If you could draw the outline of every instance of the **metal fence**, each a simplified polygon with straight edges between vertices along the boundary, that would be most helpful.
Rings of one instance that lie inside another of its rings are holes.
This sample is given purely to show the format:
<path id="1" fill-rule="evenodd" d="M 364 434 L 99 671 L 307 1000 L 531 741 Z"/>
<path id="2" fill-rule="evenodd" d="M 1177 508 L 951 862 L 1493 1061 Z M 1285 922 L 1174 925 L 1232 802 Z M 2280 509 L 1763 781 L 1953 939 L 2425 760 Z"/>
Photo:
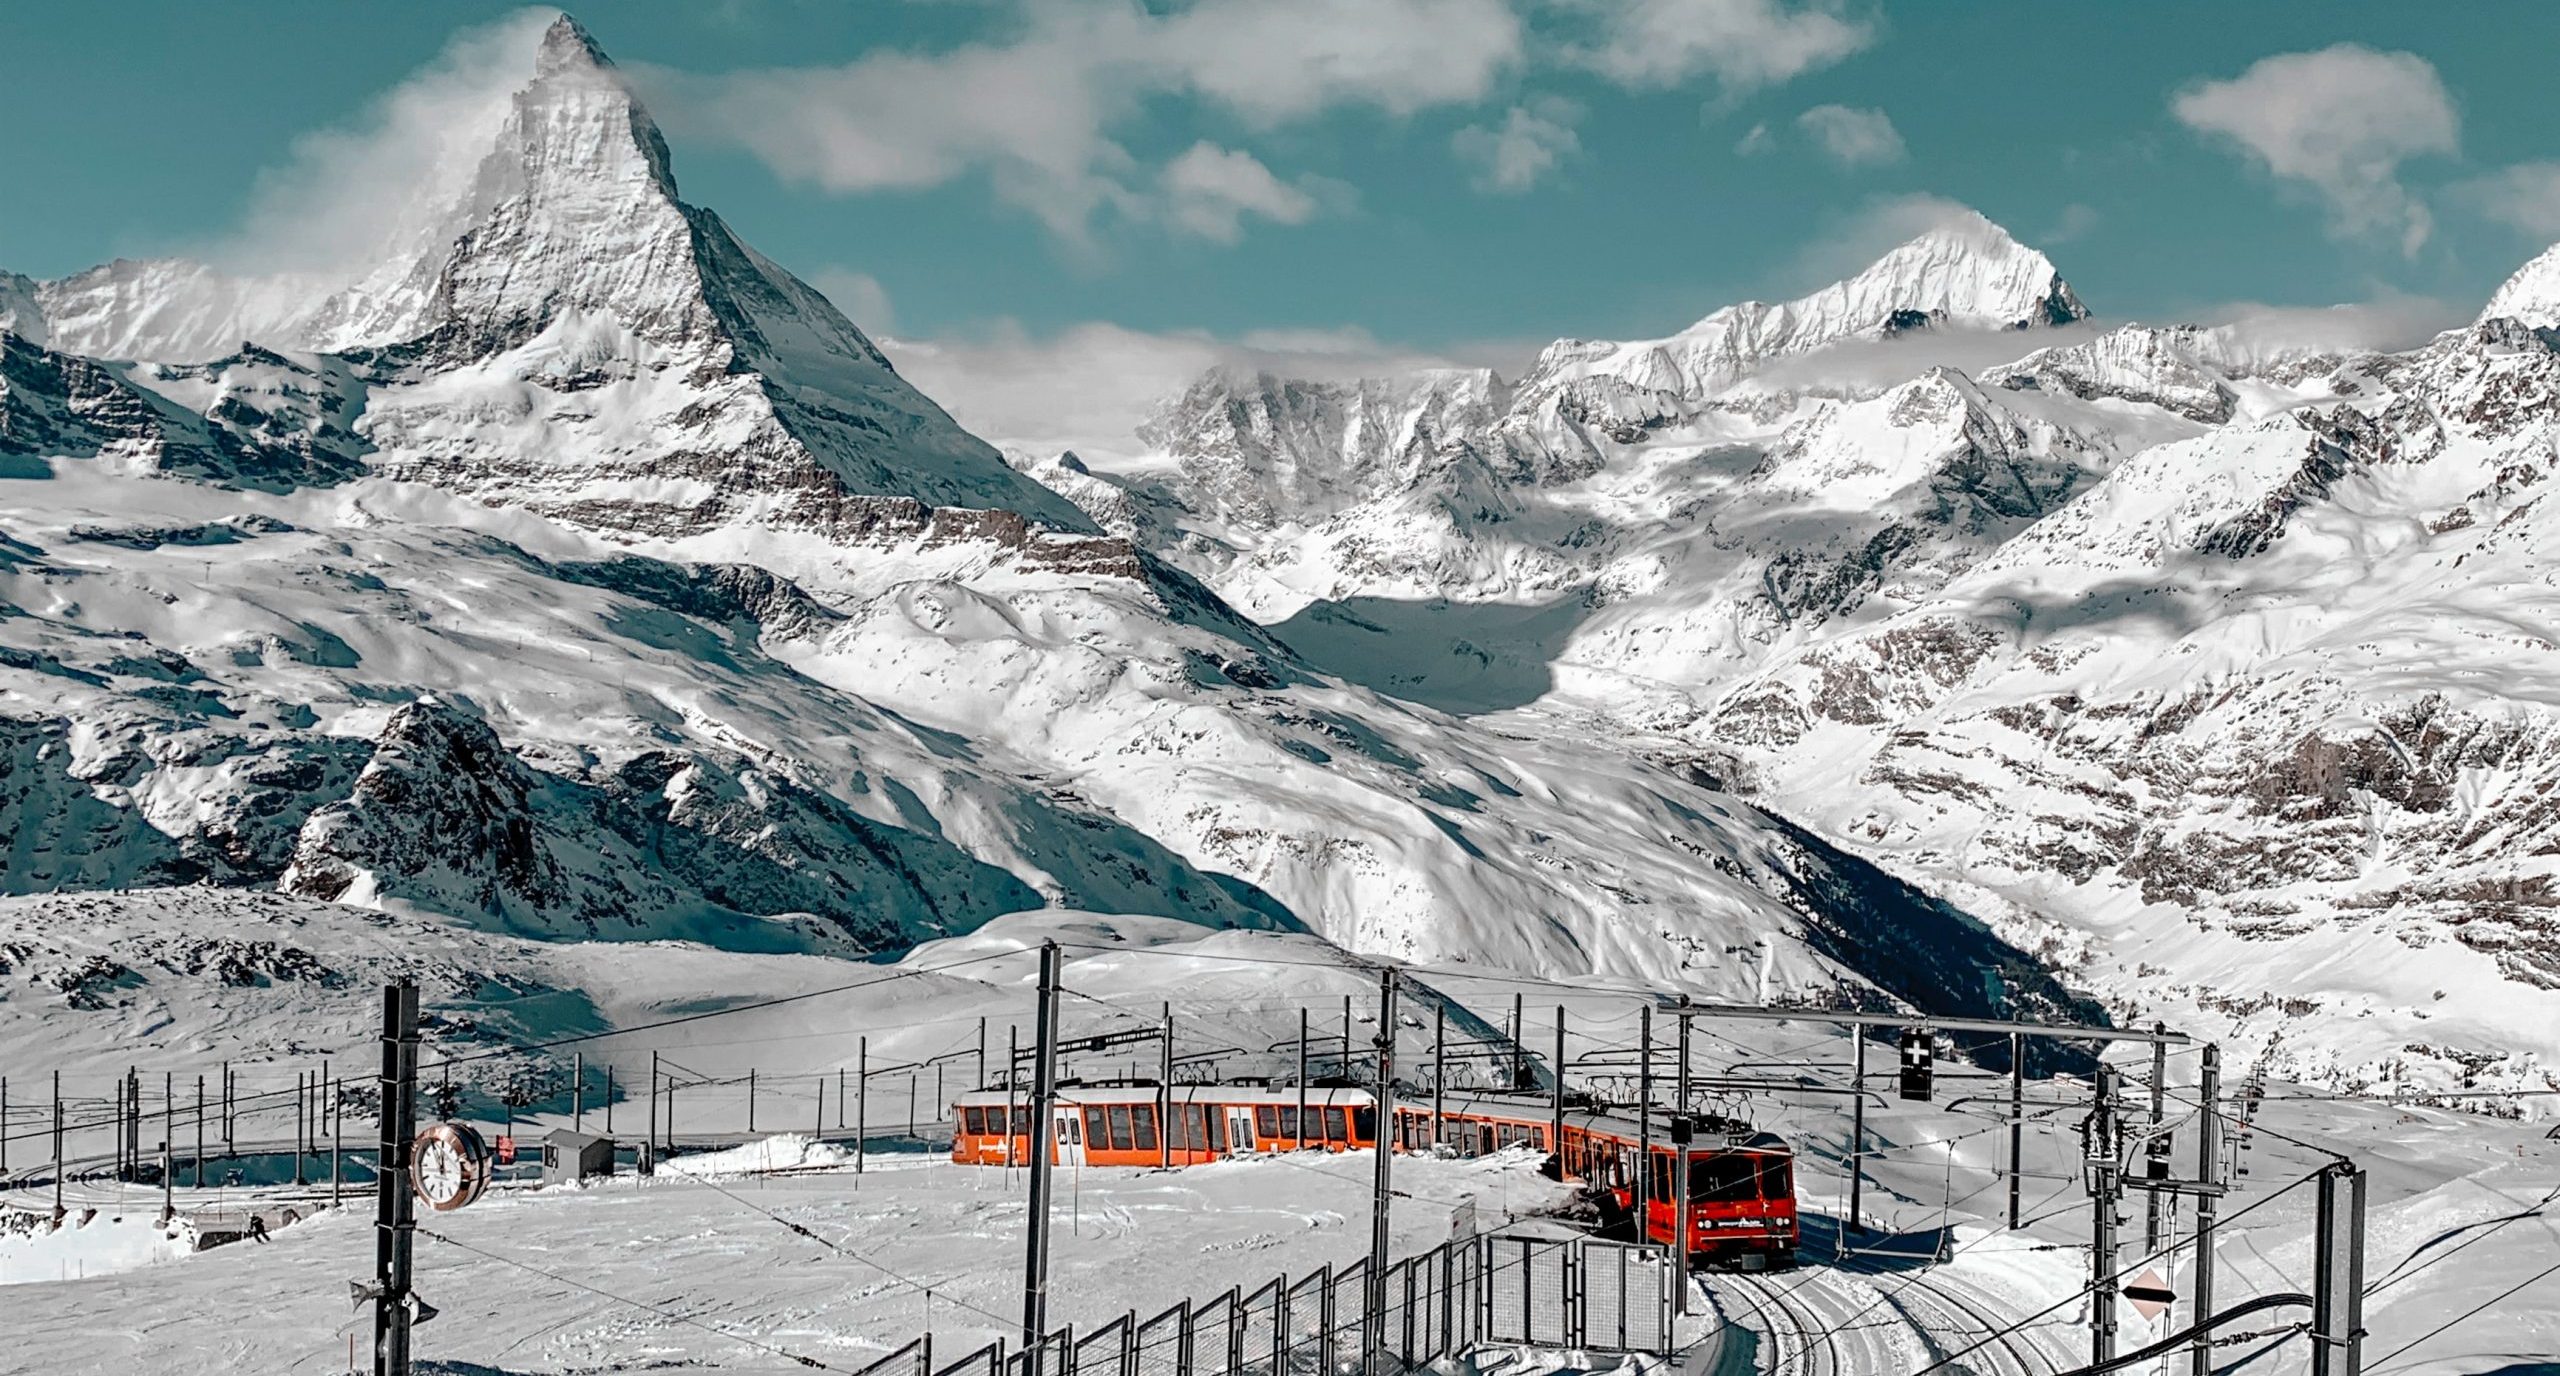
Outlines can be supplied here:
<path id="1" fill-rule="evenodd" d="M 1387 1268 L 1377 1345 L 1383 1369 L 1406 1372 L 1487 1344 L 1666 1353 L 1671 1349 L 1674 1274 L 1669 1255 L 1660 1248 L 1594 1239 L 1460 1238 Z M 1280 1276 L 1250 1292 L 1234 1289 L 1204 1301 L 1186 1300 L 1142 1321 L 1134 1311 L 1085 1330 L 1059 1328 L 1028 1351 L 1011 1351 L 1001 1340 L 941 1364 L 927 1335 L 862 1367 L 859 1376 L 1333 1376 L 1368 1368 L 1371 1336 L 1364 1321 L 1368 1268 L 1366 1259 L 1294 1278 Z"/>

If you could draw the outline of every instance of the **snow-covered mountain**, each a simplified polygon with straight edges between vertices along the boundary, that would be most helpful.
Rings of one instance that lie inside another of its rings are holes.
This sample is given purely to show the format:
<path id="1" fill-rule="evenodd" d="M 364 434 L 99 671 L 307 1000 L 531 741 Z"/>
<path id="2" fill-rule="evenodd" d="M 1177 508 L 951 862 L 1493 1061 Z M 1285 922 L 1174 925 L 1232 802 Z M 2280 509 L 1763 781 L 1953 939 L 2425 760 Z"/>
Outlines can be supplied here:
<path id="1" fill-rule="evenodd" d="M 1677 978 L 1718 994 L 2060 1008 L 2073 997 L 2016 948 L 1906 885 L 1673 767 L 1456 718 L 1327 674 L 1152 547 L 1108 533 L 915 394 L 831 304 L 675 196 L 667 148 L 583 29 L 552 24 L 463 194 L 384 249 L 385 268 L 352 285 L 228 277 L 197 264 L 123 264 L 9 290 L 0 401 L 0 800 L 12 818 L 0 889 L 41 892 L 186 883 L 277 888 L 313 900 L 424 910 L 535 938 L 686 938 L 740 950 L 878 952 L 1041 905 L 1318 931 L 1356 949 L 1434 960 Z M 1242 413 L 1231 423 L 1238 504 L 1358 503 L 1419 477 L 1452 502 L 1537 478 L 1486 464 L 1442 465 L 1430 435 L 1498 418 L 1505 392 L 1482 374 L 1441 376 L 1396 395 L 1306 395 L 1285 427 L 1364 445 L 1356 462 L 1289 473 Z M 1122 486 L 1114 525 L 1166 510 L 1154 493 Z M 1037 465 L 1067 485 L 1081 463 Z"/>
<path id="2" fill-rule="evenodd" d="M 57 281 L 0 287 L 0 318 L 21 342 L 58 355 L 223 369 L 283 354 L 352 383 L 330 444 L 360 443 L 371 470 L 634 535 L 666 536 L 753 525 L 840 541 L 913 538 L 931 524 L 925 507 L 1001 508 L 1064 531 L 1091 529 L 1073 506 L 1011 472 L 998 454 L 904 382 L 871 342 L 817 292 L 739 241 L 718 216 L 679 201 L 664 139 L 583 28 L 564 16 L 543 35 L 528 76 L 454 203 L 420 219 L 421 232 L 385 247 L 380 267 L 355 284 L 331 284 L 289 274 L 249 279 L 186 261 L 113 262 Z M 163 367 L 112 370 L 118 406 L 155 411 L 165 402 L 213 417 L 231 392 L 162 387 Z M 17 427 L 18 388 L 0 400 L 0 427 Z"/>
<path id="3" fill-rule="evenodd" d="M 2560 939 L 2545 918 L 2542 799 L 2560 771 L 2535 764 L 2560 684 L 2530 657 L 2544 640 L 2536 488 L 2560 448 L 2560 377 L 2550 334 L 2554 251 L 2515 275 L 2478 324 L 2401 355 L 2258 323 L 2098 329 L 2046 259 L 1973 220 L 1905 244 L 1856 277 L 1786 306 L 1736 305 L 1663 342 L 1553 345 L 1517 385 L 1484 379 L 1473 411 L 1443 405 L 1438 374 L 1346 384 L 1213 374 L 1161 407 L 1135 468 L 1057 484 L 1111 526 L 1186 566 L 1317 664 L 1487 721 L 1561 721 L 1741 789 L 2059 958 L 2122 1005 L 2281 1041 L 2294 1068 L 2347 1084 L 2437 1070 L 2539 1087 L 2560 1073 Z"/>

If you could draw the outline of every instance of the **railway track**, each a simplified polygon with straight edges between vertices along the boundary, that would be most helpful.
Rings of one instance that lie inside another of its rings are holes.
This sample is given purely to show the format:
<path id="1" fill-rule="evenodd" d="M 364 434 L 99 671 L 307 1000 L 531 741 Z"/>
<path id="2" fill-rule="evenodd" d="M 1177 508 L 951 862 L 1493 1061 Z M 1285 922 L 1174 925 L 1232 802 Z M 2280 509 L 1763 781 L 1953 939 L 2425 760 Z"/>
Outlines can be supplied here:
<path id="1" fill-rule="evenodd" d="M 1951 1370 L 1976 1376 L 2052 1376 L 2063 1368 L 2052 1358 L 1973 1298 L 1922 1273 L 1902 1275 L 1878 1273 L 1887 1303 L 1902 1312 L 1930 1350 L 1933 1361 L 1973 1348 L 1951 1366 Z M 1929 1309 L 1937 1311 L 1937 1323 L 1916 1311 Z M 1985 1335 L 1997 1335 L 1989 1345 L 1975 1347 Z"/>
<path id="2" fill-rule="evenodd" d="M 1752 1327 L 1767 1345 L 1758 1369 L 1766 1376 L 1847 1376 L 1836 1334 L 1794 1290 L 1794 1283 L 1738 1274 L 1715 1277 L 1715 1288 L 1740 1296 L 1753 1312 Z"/>

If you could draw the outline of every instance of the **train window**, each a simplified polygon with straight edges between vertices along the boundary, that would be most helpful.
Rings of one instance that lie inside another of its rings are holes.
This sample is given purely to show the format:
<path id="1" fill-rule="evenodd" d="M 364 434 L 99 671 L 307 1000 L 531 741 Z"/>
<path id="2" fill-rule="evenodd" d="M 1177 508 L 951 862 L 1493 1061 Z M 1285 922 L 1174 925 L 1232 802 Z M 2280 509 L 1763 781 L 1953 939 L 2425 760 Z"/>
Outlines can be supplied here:
<path id="1" fill-rule="evenodd" d="M 1348 1143 L 1349 1139 L 1345 1109 L 1338 1107 L 1330 1107 L 1323 1110 L 1326 1135 L 1328 1141 L 1338 1144 Z"/>
<path id="2" fill-rule="evenodd" d="M 1745 1202 L 1758 1198 L 1760 1172 L 1758 1163 L 1765 1159 L 1751 1154 L 1719 1153 L 1693 1157 L 1690 1187 L 1692 1202 L 1711 1203 Z"/>
<path id="3" fill-rule="evenodd" d="M 1279 1110 L 1276 1106 L 1265 1105 L 1255 1108 L 1255 1122 L 1257 1135 L 1266 1141 L 1280 1137 Z"/>
<path id="4" fill-rule="evenodd" d="M 1028 1105 L 1015 1105 L 1011 1112 L 1011 1136 L 1028 1136 L 1030 1132 L 1030 1109 Z"/>
<path id="5" fill-rule="evenodd" d="M 1667 1152 L 1653 1151 L 1647 1153 L 1648 1166 L 1647 1191 L 1650 1198 L 1658 1200 L 1670 1200 L 1674 1194 L 1674 1181 L 1671 1172 L 1673 1157 Z"/>
<path id="6" fill-rule="evenodd" d="M 1296 1107 L 1283 1105 L 1278 1110 L 1280 1127 L 1279 1136 L 1294 1140 L 1301 1139 L 1299 1124 L 1299 1112 Z"/>
<path id="7" fill-rule="evenodd" d="M 1374 1106 L 1354 1106 L 1351 1111 L 1351 1128 L 1353 1140 L 1373 1142 L 1377 1139 L 1377 1113 Z"/>
<path id="8" fill-rule="evenodd" d="M 1098 1106 L 1085 1109 L 1083 1114 L 1084 1128 L 1084 1139 L 1089 1146 L 1097 1149 L 1109 1146 L 1109 1136 L 1105 1109 Z"/>
<path id="9" fill-rule="evenodd" d="M 1109 1145 L 1116 1150 L 1132 1150 L 1130 1111 L 1126 1105 L 1110 1106 L 1107 1113 L 1110 1132 Z"/>
<path id="10" fill-rule="evenodd" d="M 1760 1158 L 1760 1197 L 1766 1199 L 1782 1199 L 1792 1197 L 1791 1160 L 1784 1156 L 1768 1155 Z"/>
<path id="11" fill-rule="evenodd" d="M 1153 1105 L 1137 1105 L 1132 1111 L 1134 1147 L 1140 1151 L 1160 1151 L 1158 1140 L 1156 1113 Z"/>
<path id="12" fill-rule="evenodd" d="M 1198 1130 L 1199 1114 L 1197 1106 L 1183 1105 L 1173 1107 L 1167 1124 L 1168 1144 L 1173 1150 L 1185 1151 L 1194 1149 Z"/>

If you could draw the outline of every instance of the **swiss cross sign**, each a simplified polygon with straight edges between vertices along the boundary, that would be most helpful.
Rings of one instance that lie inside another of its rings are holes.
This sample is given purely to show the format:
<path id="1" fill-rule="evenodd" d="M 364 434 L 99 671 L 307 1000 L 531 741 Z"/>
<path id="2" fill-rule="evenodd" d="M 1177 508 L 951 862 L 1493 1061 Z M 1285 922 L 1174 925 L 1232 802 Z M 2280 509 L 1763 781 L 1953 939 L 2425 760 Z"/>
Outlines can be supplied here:
<path id="1" fill-rule="evenodd" d="M 1900 1040 L 1901 1061 L 1899 1079 L 1899 1098 L 1908 1101 L 1927 1101 L 1931 1098 L 1934 1057 L 1934 1044 L 1932 1034 L 1925 1028 L 1908 1028 L 1902 1032 Z"/>

